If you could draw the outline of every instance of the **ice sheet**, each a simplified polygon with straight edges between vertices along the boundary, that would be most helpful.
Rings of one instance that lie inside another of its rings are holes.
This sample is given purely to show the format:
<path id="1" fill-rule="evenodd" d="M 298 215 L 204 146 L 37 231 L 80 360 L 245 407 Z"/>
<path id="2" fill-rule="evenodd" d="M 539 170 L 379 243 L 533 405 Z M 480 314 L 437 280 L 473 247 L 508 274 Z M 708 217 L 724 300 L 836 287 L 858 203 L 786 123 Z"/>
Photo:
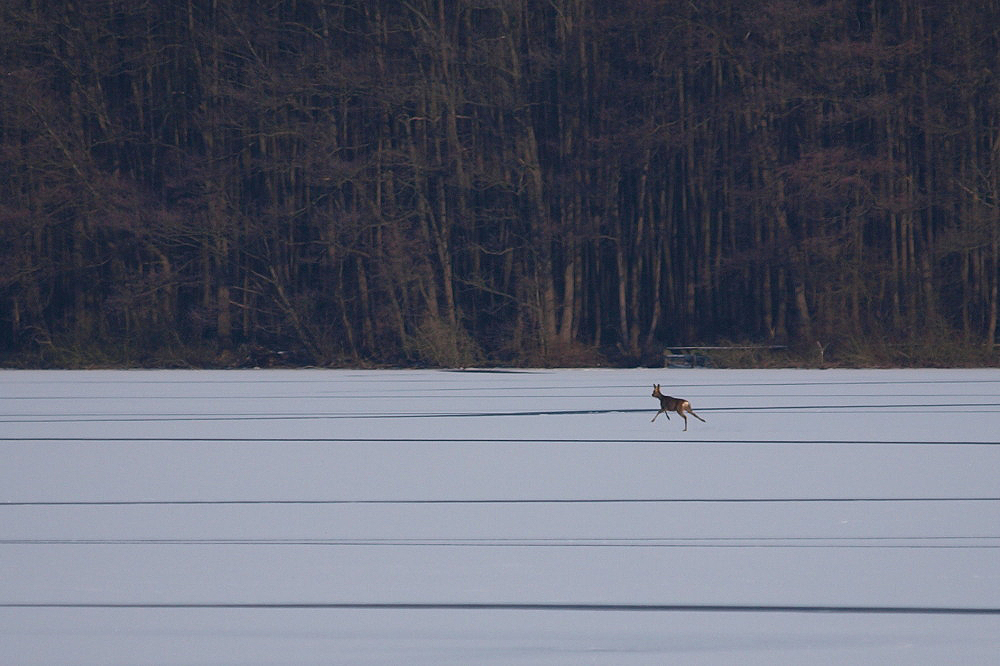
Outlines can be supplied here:
<path id="1" fill-rule="evenodd" d="M 493 371 L 6 371 L 0 378 L 0 662 L 60 664 L 385 663 L 773 663 L 778 662 L 987 663 L 1000 649 L 1000 597 L 1000 437 L 1000 370 L 605 370 Z M 649 394 L 655 381 L 666 393 L 686 398 L 706 421 L 652 418 L 658 404 Z"/>

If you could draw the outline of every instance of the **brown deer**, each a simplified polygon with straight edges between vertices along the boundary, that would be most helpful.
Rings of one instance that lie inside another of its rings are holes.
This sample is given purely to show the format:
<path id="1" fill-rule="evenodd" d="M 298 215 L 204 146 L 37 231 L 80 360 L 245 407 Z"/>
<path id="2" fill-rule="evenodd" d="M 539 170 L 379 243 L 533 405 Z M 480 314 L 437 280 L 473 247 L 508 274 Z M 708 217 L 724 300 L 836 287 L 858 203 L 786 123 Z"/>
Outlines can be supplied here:
<path id="1" fill-rule="evenodd" d="M 660 384 L 654 384 L 653 388 L 652 397 L 658 398 L 660 402 L 660 410 L 653 416 L 652 423 L 662 413 L 669 419 L 669 412 L 675 412 L 681 416 L 684 420 L 684 431 L 687 431 L 687 417 L 685 412 L 689 413 L 696 418 L 705 423 L 705 420 L 693 412 L 690 402 L 681 398 L 676 398 L 662 394 L 660 388 Z"/>

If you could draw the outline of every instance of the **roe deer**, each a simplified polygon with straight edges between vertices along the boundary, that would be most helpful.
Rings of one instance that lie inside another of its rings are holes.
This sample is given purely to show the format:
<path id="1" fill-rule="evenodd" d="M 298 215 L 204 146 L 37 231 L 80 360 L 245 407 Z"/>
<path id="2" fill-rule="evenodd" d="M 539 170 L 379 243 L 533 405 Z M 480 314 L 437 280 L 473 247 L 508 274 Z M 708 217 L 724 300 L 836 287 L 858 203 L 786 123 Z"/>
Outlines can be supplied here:
<path id="1" fill-rule="evenodd" d="M 690 402 L 681 398 L 676 398 L 662 394 L 660 388 L 660 384 L 654 384 L 653 388 L 652 397 L 658 398 L 660 402 L 660 410 L 653 416 L 652 423 L 662 412 L 669 419 L 669 412 L 675 412 L 684 418 L 684 431 L 687 431 L 687 417 L 685 412 L 689 413 L 696 418 L 705 423 L 705 420 L 693 412 Z"/>

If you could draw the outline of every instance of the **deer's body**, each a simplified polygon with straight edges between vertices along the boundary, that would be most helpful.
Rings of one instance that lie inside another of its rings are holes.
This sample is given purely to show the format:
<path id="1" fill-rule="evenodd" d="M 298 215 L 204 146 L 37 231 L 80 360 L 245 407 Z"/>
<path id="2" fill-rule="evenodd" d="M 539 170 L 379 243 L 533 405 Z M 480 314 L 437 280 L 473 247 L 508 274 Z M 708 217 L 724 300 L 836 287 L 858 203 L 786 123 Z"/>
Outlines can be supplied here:
<path id="1" fill-rule="evenodd" d="M 705 420 L 693 412 L 690 402 L 681 398 L 676 398 L 662 394 L 658 383 L 653 386 L 652 397 L 657 398 L 660 402 L 660 408 L 651 421 L 652 422 L 662 413 L 669 419 L 669 412 L 674 412 L 680 415 L 684 420 L 684 431 L 688 430 L 686 412 L 705 423 Z"/>

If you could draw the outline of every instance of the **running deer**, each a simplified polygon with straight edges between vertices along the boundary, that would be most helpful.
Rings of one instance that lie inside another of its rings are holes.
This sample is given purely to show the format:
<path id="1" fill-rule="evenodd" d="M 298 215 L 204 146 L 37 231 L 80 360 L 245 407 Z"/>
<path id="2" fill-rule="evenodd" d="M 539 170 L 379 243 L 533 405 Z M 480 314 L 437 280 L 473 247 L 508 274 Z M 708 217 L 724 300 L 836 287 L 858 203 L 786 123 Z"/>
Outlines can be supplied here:
<path id="1" fill-rule="evenodd" d="M 662 394 L 660 388 L 660 384 L 654 384 L 653 388 L 652 397 L 658 398 L 660 402 L 660 410 L 653 416 L 652 423 L 662 413 L 669 419 L 669 412 L 675 412 L 681 416 L 684 420 L 684 431 L 687 431 L 687 417 L 685 412 L 689 413 L 696 418 L 705 423 L 705 420 L 693 412 L 690 402 L 681 398 L 676 398 Z"/>

